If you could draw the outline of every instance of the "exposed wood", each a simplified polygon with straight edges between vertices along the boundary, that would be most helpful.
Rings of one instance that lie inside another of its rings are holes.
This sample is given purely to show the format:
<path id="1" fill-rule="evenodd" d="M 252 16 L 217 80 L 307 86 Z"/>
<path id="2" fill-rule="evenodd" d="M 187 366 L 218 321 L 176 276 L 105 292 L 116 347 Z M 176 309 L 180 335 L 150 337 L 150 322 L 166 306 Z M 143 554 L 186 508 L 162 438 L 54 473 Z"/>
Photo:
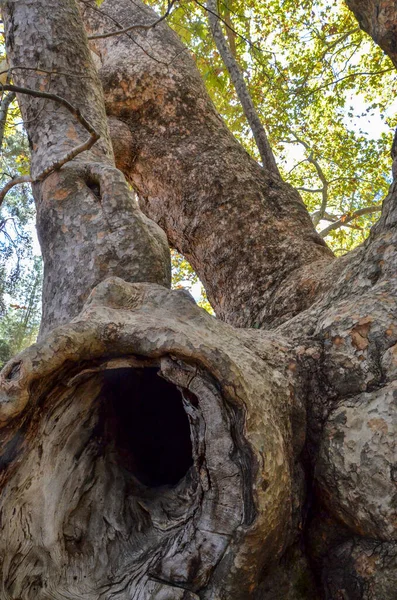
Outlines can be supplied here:
<path id="1" fill-rule="evenodd" d="M 93 291 L 82 313 L 70 323 L 52 331 L 42 342 L 25 351 L 6 366 L 0 377 L 0 413 L 2 449 L 1 496 L 2 531 L 0 553 L 2 595 L 13 600 L 35 597 L 60 599 L 137 598 L 176 598 L 181 589 L 189 594 L 183 598 L 223 598 L 246 599 L 258 583 L 264 563 L 275 560 L 295 536 L 301 514 L 294 491 L 302 485 L 303 470 L 294 468 L 304 440 L 303 406 L 294 396 L 290 351 L 286 341 L 263 337 L 261 332 L 235 331 L 198 308 L 186 292 L 170 292 L 158 285 L 128 284 L 116 278 L 106 280 Z M 179 445 L 183 430 L 167 416 L 177 395 L 193 448 L 179 480 L 159 483 L 154 477 L 170 476 L 188 448 Z M 147 434 L 140 442 L 151 457 L 147 458 L 133 441 L 143 427 Z M 139 405 L 148 419 L 140 423 Z M 161 411 L 161 420 L 156 426 L 156 411 Z M 144 412 L 147 404 L 152 403 L 152 413 Z M 155 433 L 150 438 L 150 417 Z M 158 461 L 162 471 L 153 471 Z"/>

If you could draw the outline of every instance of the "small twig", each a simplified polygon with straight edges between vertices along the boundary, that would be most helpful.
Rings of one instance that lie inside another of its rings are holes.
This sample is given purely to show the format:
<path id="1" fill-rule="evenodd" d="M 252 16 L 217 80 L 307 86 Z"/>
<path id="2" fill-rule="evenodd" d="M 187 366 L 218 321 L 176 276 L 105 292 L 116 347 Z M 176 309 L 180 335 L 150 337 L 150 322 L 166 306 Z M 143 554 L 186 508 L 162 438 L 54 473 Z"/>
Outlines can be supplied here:
<path id="1" fill-rule="evenodd" d="M 370 214 L 381 211 L 383 205 L 376 205 L 374 206 L 366 207 L 358 210 L 351 213 L 344 214 L 341 218 L 334 222 L 329 225 L 318 234 L 322 237 L 326 237 L 330 232 L 343 226 L 347 226 L 351 221 L 358 217 L 363 215 Z"/>
<path id="2" fill-rule="evenodd" d="M 120 30 L 124 28 L 119 22 L 110 15 L 97 7 L 96 5 L 92 5 L 88 0 L 81 0 L 86 6 L 89 9 L 112 21 Z M 168 67 L 169 64 L 157 58 L 150 53 L 149 53 L 128 31 L 124 33 L 132 42 L 134 44 L 151 59 L 157 63 L 162 64 Z"/>
<path id="3" fill-rule="evenodd" d="M 28 176 L 19 176 L 21 177 L 16 177 L 10 180 L 0 191 L 0 207 L 6 195 L 14 186 L 25 183 L 32 183 L 33 181 L 32 177 Z"/>
<path id="4" fill-rule="evenodd" d="M 10 73 L 15 70 L 35 71 L 35 72 L 48 74 L 51 75 L 62 75 L 70 77 L 85 78 L 89 78 L 91 75 L 85 75 L 78 73 L 74 73 L 70 71 L 56 71 L 45 69 L 38 67 L 29 67 L 22 65 L 15 65 L 5 70 L 0 71 L 0 76 L 6 73 Z"/>
<path id="5" fill-rule="evenodd" d="M 29 88 L 6 84 L 4 85 L 0 85 L 0 88 L 7 91 L 30 95 L 30 96 L 52 100 L 64 106 L 83 126 L 91 135 L 98 135 L 95 130 L 91 125 L 84 117 L 81 113 L 80 110 L 75 107 L 66 99 L 56 94 L 36 90 Z"/>
<path id="6" fill-rule="evenodd" d="M 303 94 L 298 93 L 304 99 L 320 91 L 338 83 L 344 80 L 360 76 L 370 77 L 380 75 L 387 72 L 394 71 L 396 67 L 392 66 L 392 67 L 388 68 L 378 71 L 368 72 L 364 72 L 352 73 L 343 77 L 333 80 L 317 87 Z"/>
<path id="7" fill-rule="evenodd" d="M 218 11 L 214 11 L 207 5 L 203 4 L 198 0 L 194 0 L 196 4 L 207 12 L 212 14 L 213 16 L 217 16 L 218 20 L 224 24 L 226 28 L 234 35 L 249 45 L 252 49 L 257 51 L 262 54 L 268 54 L 276 57 L 276 53 L 269 50 L 264 50 L 259 46 L 254 43 L 248 38 L 241 34 L 235 29 L 224 19 L 220 16 Z"/>
<path id="8" fill-rule="evenodd" d="M 26 94 L 35 97 L 48 99 L 57 102 L 66 108 L 80 123 L 89 133 L 90 137 L 84 142 L 69 152 L 62 158 L 47 167 L 34 179 L 30 176 L 22 176 L 11 179 L 0 191 L 0 206 L 7 193 L 15 186 L 24 183 L 33 183 L 43 181 L 48 175 L 57 170 L 83 152 L 90 149 L 100 137 L 92 125 L 84 118 L 79 109 L 75 107 L 68 101 L 64 98 L 55 94 L 18 86 L 5 84 L 1 86 L 2 89 L 11 93 L 17 93 Z"/>
<path id="9" fill-rule="evenodd" d="M 168 17 L 170 14 L 173 6 L 177 0 L 169 0 L 167 10 L 164 14 L 151 24 L 135 24 L 115 31 L 102 33 L 88 36 L 88 40 L 93 40 L 107 38 L 123 34 L 133 30 L 139 29 L 144 30 L 149 30 L 153 28 Z"/>
<path id="10" fill-rule="evenodd" d="M 314 189 L 303 187 L 296 187 L 295 189 L 299 191 L 304 191 L 310 193 L 322 193 L 323 189 L 321 188 Z"/>

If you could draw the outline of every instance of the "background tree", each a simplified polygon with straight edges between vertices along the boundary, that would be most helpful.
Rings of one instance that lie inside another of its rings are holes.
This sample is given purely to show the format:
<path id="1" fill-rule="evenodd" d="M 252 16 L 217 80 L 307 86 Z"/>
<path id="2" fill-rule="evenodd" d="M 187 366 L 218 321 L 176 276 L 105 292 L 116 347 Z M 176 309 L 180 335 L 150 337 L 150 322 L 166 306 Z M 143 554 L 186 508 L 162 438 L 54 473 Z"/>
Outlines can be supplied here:
<path id="1" fill-rule="evenodd" d="M 394 184 L 384 203 L 381 218 L 364 244 L 342 258 L 336 258 L 316 231 L 298 192 L 275 170 L 260 166 L 230 133 L 211 102 L 191 56 L 168 26 L 138 0 L 82 1 L 82 12 L 96 58 L 104 99 L 75 0 L 2 2 L 8 56 L 19 100 L 32 151 L 31 173 L 44 261 L 44 314 L 39 342 L 8 362 L 1 375 L 2 473 L 0 560 L 4 598 L 186 598 L 382 598 L 393 600 L 396 587 L 395 389 L 396 385 L 396 209 Z M 199 309 L 184 291 L 169 291 L 169 253 L 163 233 L 138 208 L 116 163 L 137 191 L 142 209 L 164 229 L 171 244 L 186 256 L 205 285 L 218 319 Z M 82 153 L 88 132 L 98 140 Z M 106 108 L 112 145 L 107 131 Z"/>

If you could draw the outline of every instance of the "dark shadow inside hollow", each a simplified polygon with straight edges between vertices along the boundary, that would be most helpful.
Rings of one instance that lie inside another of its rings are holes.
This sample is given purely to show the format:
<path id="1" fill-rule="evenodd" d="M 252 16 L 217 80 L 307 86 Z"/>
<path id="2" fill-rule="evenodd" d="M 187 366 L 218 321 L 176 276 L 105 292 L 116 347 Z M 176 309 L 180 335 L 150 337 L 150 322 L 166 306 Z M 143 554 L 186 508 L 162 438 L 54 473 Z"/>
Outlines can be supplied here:
<path id="1" fill-rule="evenodd" d="M 166 485 L 174 485 L 183 478 L 193 463 L 189 421 L 183 406 L 182 396 L 177 387 L 159 376 L 157 368 L 122 368 L 106 371 L 102 398 L 104 403 L 104 426 L 107 440 L 115 449 L 121 465 L 128 470 L 141 482 L 147 486 L 154 487 Z"/>

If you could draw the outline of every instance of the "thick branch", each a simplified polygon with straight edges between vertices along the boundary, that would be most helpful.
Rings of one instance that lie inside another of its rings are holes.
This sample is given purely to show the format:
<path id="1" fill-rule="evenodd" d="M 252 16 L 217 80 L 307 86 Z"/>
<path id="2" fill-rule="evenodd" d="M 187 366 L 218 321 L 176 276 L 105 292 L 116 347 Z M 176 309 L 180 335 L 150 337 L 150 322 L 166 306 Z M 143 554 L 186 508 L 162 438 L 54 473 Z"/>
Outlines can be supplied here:
<path id="1" fill-rule="evenodd" d="M 95 50 L 103 62 L 100 72 L 105 95 L 117 163 L 138 191 L 142 208 L 166 231 L 170 243 L 187 258 L 205 285 L 210 301 L 218 316 L 240 326 L 274 323 L 293 315 L 314 300 L 323 271 L 324 262 L 332 261 L 332 253 L 323 245 L 297 192 L 279 178 L 252 159 L 231 134 L 214 109 L 192 58 L 164 21 L 140 36 L 138 30 L 133 41 L 127 35 L 95 41 Z M 142 23 L 144 14 L 147 22 L 152 23 L 155 17 L 153 11 L 138 0 L 105 0 L 100 9 L 120 23 Z M 90 32 L 103 31 L 104 21 L 97 11 L 85 8 L 85 16 Z M 317 261 L 323 266 L 311 267 L 310 274 L 304 273 L 306 266 Z M 286 281 L 291 281 L 291 290 L 286 291 Z M 300 285 L 311 292 L 300 292 Z M 157 60 L 150 59 L 147 48 Z M 137 40 L 144 49 L 138 51 Z"/>
<path id="2" fill-rule="evenodd" d="M 279 176 L 279 171 L 265 131 L 255 107 L 237 62 L 223 34 L 218 11 L 217 0 L 208 0 L 207 5 L 207 9 L 210 26 L 215 43 L 233 83 L 256 142 L 262 161 L 264 168 Z"/>
<path id="3" fill-rule="evenodd" d="M 19 0 L 18 3 L 5 3 L 3 13 L 6 29 L 7 53 L 15 84 L 3 86 L 5 90 L 16 92 L 32 150 L 31 177 L 37 210 L 37 228 L 44 260 L 43 306 L 42 335 L 52 328 L 73 318 L 79 311 L 93 287 L 112 274 L 131 281 L 150 281 L 169 286 L 169 249 L 164 234 L 140 212 L 122 175 L 116 168 L 108 130 L 102 91 L 87 43 L 76 0 Z M 32 27 L 31 23 L 40 23 L 40 27 Z"/>

